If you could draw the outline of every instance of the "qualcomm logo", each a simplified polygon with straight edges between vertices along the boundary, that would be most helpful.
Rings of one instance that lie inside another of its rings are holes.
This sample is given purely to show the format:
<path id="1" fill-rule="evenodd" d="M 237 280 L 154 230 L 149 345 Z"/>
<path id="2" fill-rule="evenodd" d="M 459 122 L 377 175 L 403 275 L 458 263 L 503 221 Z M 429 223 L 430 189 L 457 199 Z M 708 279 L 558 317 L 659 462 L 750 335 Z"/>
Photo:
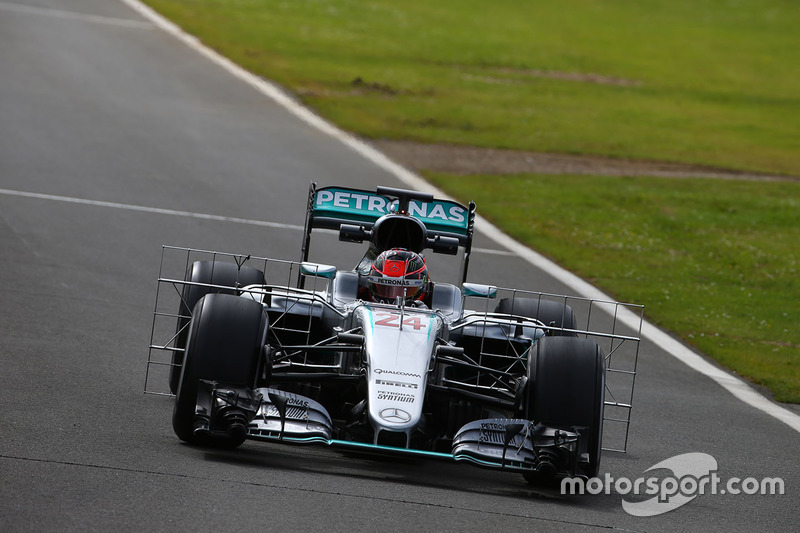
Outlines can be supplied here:
<path id="1" fill-rule="evenodd" d="M 398 376 L 414 377 L 418 378 L 422 377 L 418 374 L 401 371 L 385 370 L 384 369 L 376 368 L 374 371 L 375 374 L 386 374 Z"/>

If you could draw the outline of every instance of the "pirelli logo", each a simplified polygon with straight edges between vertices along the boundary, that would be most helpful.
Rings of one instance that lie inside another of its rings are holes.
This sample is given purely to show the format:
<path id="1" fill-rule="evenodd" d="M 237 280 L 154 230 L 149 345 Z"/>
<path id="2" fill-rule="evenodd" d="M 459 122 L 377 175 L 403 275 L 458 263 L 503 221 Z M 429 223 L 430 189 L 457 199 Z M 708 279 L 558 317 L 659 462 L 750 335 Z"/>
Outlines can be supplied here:
<path id="1" fill-rule="evenodd" d="M 398 381 L 394 381 L 382 380 L 378 379 L 375 384 L 403 388 L 417 389 L 418 385 L 417 384 Z"/>

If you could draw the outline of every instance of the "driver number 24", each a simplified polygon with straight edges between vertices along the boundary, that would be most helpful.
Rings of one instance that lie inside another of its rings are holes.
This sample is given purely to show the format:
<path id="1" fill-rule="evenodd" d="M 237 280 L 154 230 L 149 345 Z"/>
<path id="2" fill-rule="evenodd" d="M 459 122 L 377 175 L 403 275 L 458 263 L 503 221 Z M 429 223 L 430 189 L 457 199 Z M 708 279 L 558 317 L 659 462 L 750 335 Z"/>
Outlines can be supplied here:
<path id="1" fill-rule="evenodd" d="M 374 321 L 375 326 L 388 327 L 399 329 L 401 324 L 401 317 L 400 313 L 385 311 L 375 313 L 376 320 Z M 402 325 L 411 327 L 415 330 L 425 329 L 426 325 L 422 323 L 422 318 L 418 315 L 409 315 L 402 317 Z"/>

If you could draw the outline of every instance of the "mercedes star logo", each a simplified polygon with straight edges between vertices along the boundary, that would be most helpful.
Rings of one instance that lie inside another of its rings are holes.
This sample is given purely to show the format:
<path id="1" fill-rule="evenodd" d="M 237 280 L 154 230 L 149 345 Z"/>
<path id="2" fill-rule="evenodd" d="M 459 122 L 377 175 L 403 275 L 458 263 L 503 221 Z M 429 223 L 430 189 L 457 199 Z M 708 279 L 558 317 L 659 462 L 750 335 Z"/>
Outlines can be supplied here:
<path id="1" fill-rule="evenodd" d="M 411 420 L 411 415 L 405 411 L 397 408 L 386 408 L 381 410 L 379 414 L 382 419 L 388 422 L 395 423 L 403 423 L 407 422 Z"/>

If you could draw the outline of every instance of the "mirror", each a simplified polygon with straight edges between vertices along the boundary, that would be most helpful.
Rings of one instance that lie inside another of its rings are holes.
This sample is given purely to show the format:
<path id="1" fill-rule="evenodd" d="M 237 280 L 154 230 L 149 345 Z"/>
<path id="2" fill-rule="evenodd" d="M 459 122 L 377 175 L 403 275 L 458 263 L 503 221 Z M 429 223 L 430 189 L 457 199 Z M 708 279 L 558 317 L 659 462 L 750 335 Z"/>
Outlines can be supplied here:
<path id="1" fill-rule="evenodd" d="M 492 299 L 496 297 L 497 291 L 497 287 L 487 285 L 464 282 L 461 290 L 463 296 L 487 298 Z"/>
<path id="2" fill-rule="evenodd" d="M 337 270 L 335 266 L 319 264 L 307 262 L 303 262 L 300 266 L 301 275 L 324 278 L 329 280 L 335 277 Z"/>

